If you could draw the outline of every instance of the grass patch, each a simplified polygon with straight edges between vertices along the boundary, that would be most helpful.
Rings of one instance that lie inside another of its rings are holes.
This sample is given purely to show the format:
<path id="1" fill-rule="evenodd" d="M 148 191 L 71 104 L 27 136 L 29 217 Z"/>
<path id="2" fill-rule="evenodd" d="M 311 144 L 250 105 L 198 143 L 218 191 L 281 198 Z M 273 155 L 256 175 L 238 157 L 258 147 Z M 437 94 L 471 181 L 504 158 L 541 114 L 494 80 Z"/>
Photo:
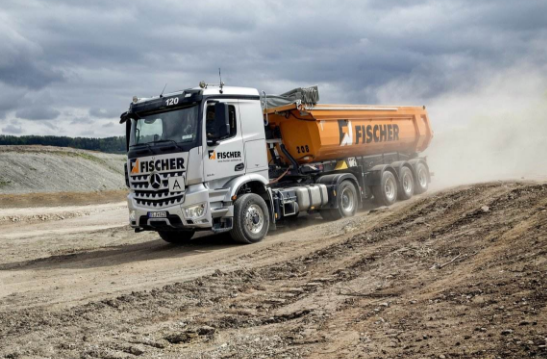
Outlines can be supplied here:
<path id="1" fill-rule="evenodd" d="M 5 187 L 11 184 L 12 182 L 8 180 L 0 179 L 0 188 L 1 188 Z"/>
<path id="2" fill-rule="evenodd" d="M 95 162 L 105 166 L 107 166 L 107 162 L 97 157 L 87 153 L 76 153 L 76 155 L 87 160 Z"/>

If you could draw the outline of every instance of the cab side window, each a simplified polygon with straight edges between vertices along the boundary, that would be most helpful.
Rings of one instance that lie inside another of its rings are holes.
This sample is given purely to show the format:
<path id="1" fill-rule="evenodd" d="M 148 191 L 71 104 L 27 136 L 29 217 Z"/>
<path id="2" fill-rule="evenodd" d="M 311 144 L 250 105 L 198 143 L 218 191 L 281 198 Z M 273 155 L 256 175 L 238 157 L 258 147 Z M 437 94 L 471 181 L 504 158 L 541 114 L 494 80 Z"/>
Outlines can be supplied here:
<path id="1" fill-rule="evenodd" d="M 237 134 L 236 123 L 236 115 L 235 106 L 231 105 L 229 105 L 229 112 L 230 132 L 230 137 L 232 137 L 236 135 Z"/>
<path id="2" fill-rule="evenodd" d="M 230 130 L 230 134 L 228 138 L 234 137 L 237 133 L 237 128 L 236 113 L 235 106 L 229 104 L 228 108 L 229 116 Z M 210 138 L 209 131 L 210 125 L 214 120 L 215 116 L 215 112 L 214 105 L 208 105 L 206 111 L 206 123 L 207 137 Z"/>

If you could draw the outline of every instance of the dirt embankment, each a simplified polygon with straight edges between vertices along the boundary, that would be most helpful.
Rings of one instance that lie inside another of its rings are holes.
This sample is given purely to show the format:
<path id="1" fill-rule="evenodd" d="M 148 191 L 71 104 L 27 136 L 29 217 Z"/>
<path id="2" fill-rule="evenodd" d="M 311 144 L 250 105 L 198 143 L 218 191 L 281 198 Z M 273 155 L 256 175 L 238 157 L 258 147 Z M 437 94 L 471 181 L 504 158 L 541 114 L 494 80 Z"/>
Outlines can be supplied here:
<path id="1" fill-rule="evenodd" d="M 42 193 L 47 192 L 81 192 L 115 190 L 123 189 L 125 185 L 124 180 L 123 165 L 126 158 L 122 155 L 118 155 L 68 148 L 45 146 L 0 146 L 0 190 L 0 194 Z"/>
<path id="2" fill-rule="evenodd" d="M 19 208 L 24 209 L 38 207 L 46 208 L 70 206 L 96 205 L 101 204 L 125 202 L 128 192 L 127 188 L 119 190 L 103 191 L 91 192 L 60 192 L 38 193 L 14 194 L 0 194 L 0 208 L 9 209 Z M 8 211 L 7 214 L 12 213 Z"/>
<path id="3" fill-rule="evenodd" d="M 304 227 L 271 235 L 255 246 L 235 246 L 225 242 L 223 237 L 198 238 L 182 248 L 163 244 L 154 237 L 141 239 L 139 244 L 123 244 L 125 227 L 89 233 L 96 246 L 45 255 L 37 240 L 25 260 L 11 257 L 0 271 L 7 288 L 0 302 L 0 354 L 6 357 L 107 358 L 161 357 L 166 358 L 483 358 L 547 357 L 547 184 L 491 183 L 465 187 L 418 198 L 391 208 L 362 213 L 354 218 L 328 223 L 313 219 L 303 220 Z M 89 293 L 87 299 L 80 288 L 84 283 L 90 291 L 101 285 L 101 293 Z M 28 283 L 24 290 L 16 283 Z"/>

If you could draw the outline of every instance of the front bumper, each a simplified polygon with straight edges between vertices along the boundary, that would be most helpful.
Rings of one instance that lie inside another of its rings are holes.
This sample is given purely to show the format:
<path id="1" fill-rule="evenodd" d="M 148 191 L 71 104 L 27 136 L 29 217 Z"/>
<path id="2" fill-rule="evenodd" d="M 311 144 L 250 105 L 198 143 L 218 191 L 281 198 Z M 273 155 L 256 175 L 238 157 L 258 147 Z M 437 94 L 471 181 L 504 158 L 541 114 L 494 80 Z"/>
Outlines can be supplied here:
<path id="1" fill-rule="evenodd" d="M 144 205 L 138 204 L 132 193 L 127 196 L 129 213 L 135 213 L 130 220 L 130 225 L 134 228 L 139 228 L 147 230 L 169 230 L 200 229 L 210 229 L 212 225 L 212 221 L 211 212 L 208 205 L 205 206 L 205 211 L 200 217 L 194 218 L 186 218 L 183 209 L 195 205 L 202 203 L 207 203 L 209 198 L 208 190 L 203 184 L 190 186 L 186 190 L 183 203 L 170 206 L 165 206 L 160 209 Z M 148 218 L 148 212 L 167 211 L 167 217 L 163 218 Z"/>
<path id="2" fill-rule="evenodd" d="M 231 203 L 215 202 L 211 202 L 211 198 L 216 198 L 215 191 L 211 193 L 203 184 L 188 186 L 184 195 L 184 201 L 180 204 L 162 207 L 161 209 L 140 204 L 139 205 L 131 192 L 127 197 L 128 208 L 131 215 L 129 220 L 132 228 L 143 230 L 163 231 L 182 230 L 211 230 L 220 232 L 231 229 L 231 219 L 233 216 L 233 206 Z M 186 218 L 184 209 L 190 207 L 205 203 L 205 211 L 200 217 Z M 163 218 L 148 218 L 148 212 L 167 211 L 167 216 Z"/>

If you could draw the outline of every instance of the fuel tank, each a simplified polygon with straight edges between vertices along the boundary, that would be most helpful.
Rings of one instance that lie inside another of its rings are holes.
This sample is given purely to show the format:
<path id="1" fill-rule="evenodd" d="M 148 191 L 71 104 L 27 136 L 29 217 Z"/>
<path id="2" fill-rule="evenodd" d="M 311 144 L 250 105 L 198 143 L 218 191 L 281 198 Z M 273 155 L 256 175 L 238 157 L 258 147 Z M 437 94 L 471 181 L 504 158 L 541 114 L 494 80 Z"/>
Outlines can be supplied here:
<path id="1" fill-rule="evenodd" d="M 283 144 L 292 157 L 300 164 L 395 152 L 410 154 L 422 152 L 427 148 L 432 138 L 432 132 L 427 112 L 424 107 L 367 106 L 363 105 L 322 105 L 305 108 L 297 106 L 266 110 L 265 117 L 274 139 L 278 139 L 276 145 L 280 158 L 287 164 L 291 164 L 281 150 L 279 141 Z"/>

